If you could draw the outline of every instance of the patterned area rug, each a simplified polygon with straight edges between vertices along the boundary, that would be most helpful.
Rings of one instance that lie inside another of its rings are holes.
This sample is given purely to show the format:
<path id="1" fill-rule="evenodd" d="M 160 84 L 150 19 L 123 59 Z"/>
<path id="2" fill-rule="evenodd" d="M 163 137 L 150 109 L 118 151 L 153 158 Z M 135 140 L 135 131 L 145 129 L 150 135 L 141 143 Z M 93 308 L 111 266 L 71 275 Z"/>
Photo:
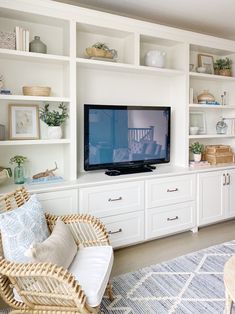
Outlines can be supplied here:
<path id="1" fill-rule="evenodd" d="M 233 255 L 235 255 L 235 240 L 219 245 L 215 246 L 174 259 L 164 263 L 147 267 L 132 273 L 128 273 L 114 278 L 113 281 L 114 301 L 110 302 L 105 296 L 101 306 L 101 313 L 118 314 L 222 314 L 224 310 L 225 300 L 223 280 L 223 270 L 225 262 Z M 0 314 L 7 314 L 7 310 L 1 310 Z"/>
<path id="2" fill-rule="evenodd" d="M 192 314 L 222 314 L 224 310 L 225 300 L 223 278 L 223 270 L 225 262 L 233 255 L 235 255 L 235 241 L 231 241 L 220 245 L 215 246 L 193 253 L 186 255 L 164 263 L 144 268 L 135 272 L 122 275 L 113 279 L 113 288 L 115 296 L 115 300 L 111 302 L 105 297 L 102 303 L 102 313 L 119 314 Z"/>

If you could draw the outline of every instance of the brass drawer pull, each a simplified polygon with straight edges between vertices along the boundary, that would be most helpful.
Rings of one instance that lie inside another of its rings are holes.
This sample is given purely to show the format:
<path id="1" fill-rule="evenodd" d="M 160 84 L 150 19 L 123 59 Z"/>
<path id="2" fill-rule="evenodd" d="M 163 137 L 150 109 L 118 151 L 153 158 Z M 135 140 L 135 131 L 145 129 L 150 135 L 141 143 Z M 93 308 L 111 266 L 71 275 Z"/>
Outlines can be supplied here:
<path id="1" fill-rule="evenodd" d="M 115 199 L 109 198 L 108 201 L 111 202 L 118 201 L 122 200 L 122 197 L 117 197 L 119 198 L 113 198 Z"/>
<path id="2" fill-rule="evenodd" d="M 180 217 L 176 216 L 172 218 L 167 218 L 167 222 L 168 221 L 178 220 L 179 218 Z"/>
<path id="3" fill-rule="evenodd" d="M 167 192 L 175 192 L 179 191 L 178 188 L 174 188 L 176 189 L 167 189 Z"/>
<path id="4" fill-rule="evenodd" d="M 109 236 L 110 235 L 119 233 L 123 232 L 122 231 L 121 227 L 119 230 L 115 231 L 108 231 Z"/>

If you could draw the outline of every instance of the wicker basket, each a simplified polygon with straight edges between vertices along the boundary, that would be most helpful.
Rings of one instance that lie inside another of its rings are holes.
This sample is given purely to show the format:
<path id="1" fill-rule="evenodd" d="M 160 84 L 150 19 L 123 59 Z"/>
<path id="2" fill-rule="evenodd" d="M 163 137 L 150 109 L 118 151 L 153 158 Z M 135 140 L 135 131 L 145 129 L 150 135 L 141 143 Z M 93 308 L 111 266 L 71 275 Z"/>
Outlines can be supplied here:
<path id="1" fill-rule="evenodd" d="M 113 57 L 113 55 L 111 51 L 103 50 L 105 49 L 100 49 L 93 47 L 88 47 L 90 48 L 86 48 L 86 54 L 90 57 L 96 57 L 107 58 L 112 59 Z"/>
<path id="2" fill-rule="evenodd" d="M 223 69 L 219 70 L 219 75 L 224 76 L 232 76 L 232 73 L 230 69 L 224 69 L 222 70 Z"/>
<path id="3" fill-rule="evenodd" d="M 210 145 L 205 147 L 205 154 L 204 156 L 206 161 L 213 165 L 221 164 L 232 163 L 234 162 L 234 155 L 232 150 L 230 146 L 228 145 Z"/>
<path id="4" fill-rule="evenodd" d="M 51 90 L 51 88 L 49 87 L 32 86 L 31 86 L 24 86 L 23 89 L 23 95 L 30 96 L 50 96 Z"/>

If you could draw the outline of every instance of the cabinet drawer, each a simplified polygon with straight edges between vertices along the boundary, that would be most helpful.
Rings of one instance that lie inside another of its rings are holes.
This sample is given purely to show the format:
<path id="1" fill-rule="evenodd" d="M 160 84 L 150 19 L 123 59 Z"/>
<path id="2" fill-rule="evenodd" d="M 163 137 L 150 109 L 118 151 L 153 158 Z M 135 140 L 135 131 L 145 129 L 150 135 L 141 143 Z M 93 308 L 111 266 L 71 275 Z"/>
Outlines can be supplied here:
<path id="1" fill-rule="evenodd" d="M 195 226 L 196 222 L 195 202 L 188 202 L 181 204 L 173 205 L 160 208 L 154 208 L 147 210 L 146 221 L 146 235 L 147 239 L 148 239 L 168 234 L 189 229 Z"/>
<path id="2" fill-rule="evenodd" d="M 78 212 L 77 205 L 77 190 L 67 190 L 63 191 L 49 192 L 37 194 L 37 196 L 43 207 L 47 213 L 58 215 L 75 214 L 79 213 Z"/>
<path id="3" fill-rule="evenodd" d="M 169 178 L 150 180 L 147 183 L 147 208 L 150 208 L 172 204 L 189 201 L 195 200 L 195 186 L 196 188 L 195 181 L 196 183 L 195 175 L 185 175 L 183 176 L 178 176 Z"/>
<path id="4" fill-rule="evenodd" d="M 94 215 L 98 217 L 103 217 L 120 214 L 128 212 L 143 210 L 144 208 L 144 182 L 134 182 L 118 184 L 110 185 L 105 185 L 97 187 L 85 188 L 81 188 L 79 193 L 80 207 L 80 212 L 84 213 L 88 213 Z"/>
<path id="5" fill-rule="evenodd" d="M 102 222 L 105 224 L 106 228 L 109 233 L 111 244 L 115 248 L 135 243 L 139 242 L 144 240 L 144 212 L 138 212 L 136 213 L 132 213 L 110 217 L 102 218 Z"/>

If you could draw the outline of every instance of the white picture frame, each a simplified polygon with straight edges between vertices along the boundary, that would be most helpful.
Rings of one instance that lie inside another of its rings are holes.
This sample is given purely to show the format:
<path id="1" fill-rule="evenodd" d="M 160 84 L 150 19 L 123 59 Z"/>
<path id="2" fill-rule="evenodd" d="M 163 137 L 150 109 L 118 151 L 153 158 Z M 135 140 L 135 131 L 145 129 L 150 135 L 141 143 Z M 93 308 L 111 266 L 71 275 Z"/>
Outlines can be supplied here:
<path id="1" fill-rule="evenodd" d="M 19 104 L 15 105 L 10 103 L 9 108 L 9 139 L 12 140 L 26 140 L 39 139 L 39 118 L 38 105 L 27 105 Z"/>
<path id="2" fill-rule="evenodd" d="M 189 123 L 190 127 L 199 127 L 199 134 L 206 134 L 206 117 L 205 112 L 196 111 L 194 112 L 190 112 L 190 119 Z"/>

